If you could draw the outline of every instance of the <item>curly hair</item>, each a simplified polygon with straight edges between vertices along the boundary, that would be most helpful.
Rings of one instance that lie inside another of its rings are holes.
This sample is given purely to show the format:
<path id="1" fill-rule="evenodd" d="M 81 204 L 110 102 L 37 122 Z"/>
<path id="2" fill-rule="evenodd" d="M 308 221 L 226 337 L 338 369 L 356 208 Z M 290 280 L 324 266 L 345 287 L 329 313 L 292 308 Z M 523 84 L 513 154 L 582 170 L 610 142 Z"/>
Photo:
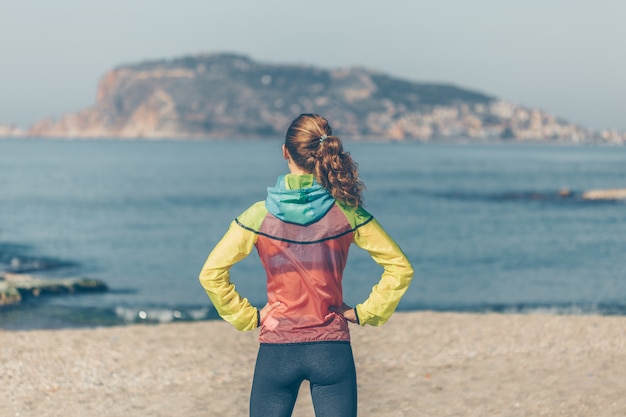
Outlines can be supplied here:
<path id="1" fill-rule="evenodd" d="M 292 122 L 287 131 L 285 141 L 285 146 L 294 163 L 305 171 L 313 174 L 317 182 L 329 191 L 333 198 L 349 206 L 358 207 L 363 205 L 362 193 L 365 187 L 358 174 L 358 165 L 351 157 L 349 152 L 344 151 L 340 138 L 332 134 L 332 129 L 325 117 L 315 114 L 301 114 Z"/>

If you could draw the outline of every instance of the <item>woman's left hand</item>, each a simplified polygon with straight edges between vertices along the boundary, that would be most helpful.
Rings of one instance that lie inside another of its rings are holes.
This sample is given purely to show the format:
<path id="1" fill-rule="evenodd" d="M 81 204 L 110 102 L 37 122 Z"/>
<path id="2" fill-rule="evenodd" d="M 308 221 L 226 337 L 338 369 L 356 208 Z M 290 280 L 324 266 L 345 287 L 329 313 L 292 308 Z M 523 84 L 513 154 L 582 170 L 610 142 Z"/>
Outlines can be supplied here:
<path id="1" fill-rule="evenodd" d="M 340 306 L 332 306 L 328 309 L 333 312 L 339 314 L 344 317 L 347 321 L 354 323 L 357 323 L 357 318 L 356 314 L 355 309 L 351 307 L 344 303 Z"/>
<path id="2" fill-rule="evenodd" d="M 267 303 L 260 311 L 260 316 L 259 314 L 261 324 L 265 323 L 265 321 L 268 316 L 271 312 L 272 310 L 279 306 L 280 306 L 281 303 L 277 301 L 271 304 Z"/>

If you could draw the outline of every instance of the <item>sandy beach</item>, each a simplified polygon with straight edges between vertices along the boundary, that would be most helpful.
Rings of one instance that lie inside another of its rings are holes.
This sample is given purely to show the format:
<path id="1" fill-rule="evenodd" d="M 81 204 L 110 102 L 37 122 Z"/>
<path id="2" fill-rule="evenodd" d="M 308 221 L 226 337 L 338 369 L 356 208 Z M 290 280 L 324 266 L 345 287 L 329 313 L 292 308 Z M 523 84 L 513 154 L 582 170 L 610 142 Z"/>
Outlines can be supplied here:
<path id="1" fill-rule="evenodd" d="M 418 312 L 397 314 L 383 327 L 351 328 L 359 382 L 359 417 L 430 416 L 557 416 L 622 417 L 626 415 L 626 317 L 527 315 L 487 315 Z M 52 331 L 0 331 L 0 417 L 39 417 L 174 416 L 247 416 L 248 398 L 257 347 L 257 331 L 241 334 L 224 321 Z M 293 416 L 314 416 L 307 386 L 303 386 Z"/>

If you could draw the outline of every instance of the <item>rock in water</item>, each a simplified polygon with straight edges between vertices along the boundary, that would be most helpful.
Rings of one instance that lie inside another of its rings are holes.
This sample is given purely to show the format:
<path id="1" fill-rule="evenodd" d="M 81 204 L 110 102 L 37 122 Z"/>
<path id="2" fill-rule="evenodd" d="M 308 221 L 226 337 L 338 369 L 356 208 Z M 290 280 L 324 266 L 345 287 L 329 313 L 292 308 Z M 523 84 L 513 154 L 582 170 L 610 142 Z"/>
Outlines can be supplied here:
<path id="1" fill-rule="evenodd" d="M 8 274 L 0 276 L 0 306 L 16 304 L 20 303 L 24 298 L 31 297 L 35 297 L 46 294 L 69 294 L 91 292 L 104 292 L 108 290 L 106 284 L 98 280 L 85 278 L 46 279 L 22 274 Z"/>
<path id="2" fill-rule="evenodd" d="M 626 188 L 621 189 L 612 189 L 594 190 L 590 190 L 583 193 L 583 199 L 588 200 L 626 200 Z"/>

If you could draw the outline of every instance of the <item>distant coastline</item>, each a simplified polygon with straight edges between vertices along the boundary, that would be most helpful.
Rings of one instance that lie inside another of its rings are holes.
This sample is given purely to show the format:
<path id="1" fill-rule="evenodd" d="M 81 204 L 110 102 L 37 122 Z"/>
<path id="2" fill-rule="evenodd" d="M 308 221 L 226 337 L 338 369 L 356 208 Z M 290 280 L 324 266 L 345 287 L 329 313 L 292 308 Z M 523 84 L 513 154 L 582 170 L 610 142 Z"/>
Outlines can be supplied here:
<path id="1" fill-rule="evenodd" d="M 438 141 L 487 142 L 512 142 L 592 144 L 625 144 L 626 133 L 612 130 L 595 131 L 565 120 L 541 110 L 517 105 L 489 95 L 447 84 L 419 83 L 396 78 L 379 72 L 360 68 L 328 69 L 306 66 L 267 64 L 237 54 L 223 53 L 186 56 L 171 60 L 160 60 L 121 66 L 107 71 L 99 82 L 96 100 L 92 107 L 65 115 L 58 120 L 44 119 L 24 129 L 11 125 L 0 125 L 0 137 L 45 137 L 94 139 L 105 138 L 171 139 L 182 138 L 194 139 L 265 138 L 281 136 L 289 122 L 299 113 L 313 112 L 323 114 L 331 120 L 336 133 L 347 139 L 365 140 L 434 142 Z"/>

